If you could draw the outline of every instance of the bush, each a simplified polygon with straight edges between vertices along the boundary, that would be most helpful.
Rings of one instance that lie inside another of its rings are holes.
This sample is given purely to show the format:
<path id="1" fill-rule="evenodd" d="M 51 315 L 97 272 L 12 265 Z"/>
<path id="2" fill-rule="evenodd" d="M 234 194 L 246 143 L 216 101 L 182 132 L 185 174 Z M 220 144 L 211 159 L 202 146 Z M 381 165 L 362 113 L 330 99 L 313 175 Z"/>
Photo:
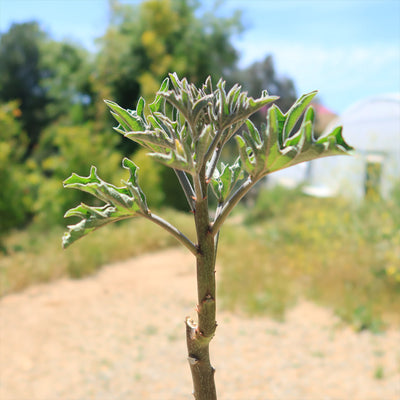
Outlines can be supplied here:
<path id="1" fill-rule="evenodd" d="M 51 226 L 65 223 L 63 216 L 66 210 L 77 203 L 91 199 L 89 195 L 76 190 L 64 191 L 62 181 L 68 177 L 72 171 L 84 175 L 89 175 L 90 166 L 96 164 L 102 176 L 112 181 L 118 186 L 123 175 L 120 166 L 120 155 L 114 150 L 117 138 L 104 135 L 99 132 L 94 132 L 93 124 L 87 123 L 82 126 L 70 126 L 52 125 L 44 131 L 34 155 L 41 173 L 41 181 L 38 187 L 37 199 L 34 210 L 36 223 L 43 226 Z"/>
<path id="2" fill-rule="evenodd" d="M 18 119 L 21 114 L 17 102 L 11 102 L 0 105 L 0 185 L 1 189 L 0 204 L 0 240 L 12 228 L 23 225 L 29 218 L 33 202 L 31 190 L 31 182 L 28 176 L 30 162 L 23 163 L 28 144 L 27 136 L 22 130 L 21 125 Z"/>
<path id="3" fill-rule="evenodd" d="M 275 188 L 270 191 L 262 190 L 253 208 L 244 214 L 245 226 L 232 225 L 223 237 L 220 248 L 223 267 L 220 288 L 225 307 L 232 309 L 239 308 L 251 313 L 266 313 L 278 318 L 283 318 L 286 309 L 299 298 L 306 297 L 333 309 L 340 318 L 358 330 L 368 329 L 377 333 L 387 323 L 400 323 L 400 203 L 394 198 L 384 201 L 365 202 L 357 206 L 341 198 L 321 199 L 309 197 L 295 191 Z M 239 250 L 244 245 L 247 249 L 244 258 Z"/>

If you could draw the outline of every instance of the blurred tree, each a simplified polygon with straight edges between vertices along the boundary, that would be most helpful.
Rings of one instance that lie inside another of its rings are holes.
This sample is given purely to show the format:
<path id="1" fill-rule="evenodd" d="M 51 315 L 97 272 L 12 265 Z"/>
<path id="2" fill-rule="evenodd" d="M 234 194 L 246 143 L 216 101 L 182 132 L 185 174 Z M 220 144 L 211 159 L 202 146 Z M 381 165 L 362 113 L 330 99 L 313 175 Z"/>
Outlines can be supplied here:
<path id="1" fill-rule="evenodd" d="M 0 204 L 0 249 L 1 247 L 1 237 L 5 235 L 10 229 L 23 225 L 27 220 L 31 214 L 33 206 L 33 197 L 31 189 L 34 185 L 33 178 L 29 173 L 30 162 L 22 163 L 22 160 L 27 148 L 28 143 L 28 139 L 22 128 L 20 120 L 21 112 L 16 101 L 12 102 L 0 104 L 0 185 L 1 189 Z"/>
<path id="2" fill-rule="evenodd" d="M 233 70 L 238 54 L 230 42 L 230 37 L 241 29 L 239 14 L 224 18 L 216 17 L 214 11 L 199 15 L 199 2 L 192 0 L 147 0 L 138 5 L 130 5 L 122 4 L 117 1 L 110 1 L 111 15 L 110 25 L 106 33 L 100 40 L 100 51 L 96 62 L 98 77 L 99 109 L 105 110 L 102 99 L 111 98 L 123 107 L 132 107 L 137 101 L 140 95 L 148 100 L 157 90 L 162 79 L 171 71 L 177 72 L 180 76 L 186 76 L 192 83 L 201 84 L 209 74 L 216 80 Z M 128 153 L 133 151 L 132 142 L 124 142 L 124 150 Z"/>
<path id="3" fill-rule="evenodd" d="M 273 58 L 271 55 L 267 55 L 263 61 L 259 61 L 252 64 L 248 67 L 242 70 L 237 70 L 232 76 L 234 83 L 239 82 L 249 93 L 253 97 L 259 97 L 261 90 L 267 90 L 270 95 L 276 95 L 281 97 L 274 104 L 281 108 L 282 111 L 286 112 L 295 101 L 297 99 L 297 95 L 294 83 L 290 78 L 278 75 L 275 68 Z M 254 115 L 252 119 L 255 123 L 259 125 L 265 121 L 266 114 L 266 110 L 262 110 Z"/>
<path id="4" fill-rule="evenodd" d="M 85 50 L 72 43 L 52 41 L 40 28 L 36 22 L 13 24 L 9 30 L 0 36 L 0 101 L 5 102 L 18 99 L 20 106 L 22 127 L 27 134 L 29 139 L 26 156 L 30 154 L 35 146 L 39 141 L 40 134 L 50 123 L 63 118 L 63 123 L 80 123 L 92 117 L 91 111 L 93 92 L 91 81 L 92 66 L 89 55 Z"/>
<path id="5" fill-rule="evenodd" d="M 45 112 L 45 108 L 48 103 L 45 89 L 40 84 L 42 77 L 47 73 L 41 70 L 40 65 L 40 44 L 46 40 L 46 34 L 41 30 L 36 22 L 28 22 L 30 23 L 13 24 L 7 33 L 0 35 L 0 102 L 6 102 L 17 99 L 20 103 L 20 106 L 22 127 L 26 132 L 29 138 L 28 150 L 32 148 L 38 140 L 39 134 L 48 121 L 48 117 Z"/>
<path id="6" fill-rule="evenodd" d="M 93 133 L 93 122 L 87 122 L 76 126 L 70 125 L 53 124 L 44 130 L 35 152 L 35 160 L 41 173 L 41 180 L 34 209 L 36 222 L 42 226 L 48 226 L 64 223 L 63 214 L 71 205 L 88 199 L 88 195 L 82 192 L 76 191 L 66 194 L 61 183 L 71 171 L 77 171 L 78 174 L 85 175 L 89 174 L 91 164 L 96 164 L 101 174 L 118 185 L 121 178 L 126 177 L 121 167 L 121 158 L 119 153 L 115 151 L 117 136 L 110 136 L 109 132 L 103 133 L 99 132 Z"/>
<path id="7" fill-rule="evenodd" d="M 45 73 L 40 83 L 44 89 L 49 101 L 46 108 L 47 117 L 52 121 L 61 119 L 63 123 L 72 124 L 78 124 L 93 118 L 93 96 L 94 96 L 92 84 L 93 78 L 93 66 L 90 54 L 84 49 L 75 43 L 61 42 L 51 40 L 42 44 L 41 49 L 41 60 L 40 67 Z"/>

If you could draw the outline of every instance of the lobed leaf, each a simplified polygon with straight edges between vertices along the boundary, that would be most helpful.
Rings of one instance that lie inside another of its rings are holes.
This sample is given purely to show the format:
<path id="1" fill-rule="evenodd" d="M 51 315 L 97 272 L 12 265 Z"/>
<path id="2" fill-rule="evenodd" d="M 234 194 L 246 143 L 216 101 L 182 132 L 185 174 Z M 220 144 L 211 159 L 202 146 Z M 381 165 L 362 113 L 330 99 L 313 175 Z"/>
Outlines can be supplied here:
<path id="1" fill-rule="evenodd" d="M 267 92 L 263 90 L 261 98 L 253 99 L 252 97 L 248 97 L 246 92 L 241 92 L 241 87 L 237 85 L 233 86 L 227 95 L 225 89 L 225 82 L 221 80 L 217 83 L 216 100 L 216 115 L 217 119 L 216 124 L 221 131 L 228 130 L 228 134 L 226 134 L 222 141 L 222 144 L 226 143 L 236 132 L 243 123 L 253 114 L 268 104 L 278 99 L 278 96 L 269 96 Z M 229 129 L 236 124 L 237 124 L 236 129 Z"/>
<path id="2" fill-rule="evenodd" d="M 169 84 L 169 80 L 167 77 L 162 83 L 160 88 L 153 103 L 149 104 L 149 107 L 152 113 L 161 111 L 164 112 L 165 110 L 165 98 L 163 98 L 162 93 L 166 92 L 168 89 Z"/>
<path id="3" fill-rule="evenodd" d="M 107 204 L 101 207 L 90 206 L 83 203 L 76 207 L 67 211 L 64 217 L 78 217 L 83 220 L 74 225 L 69 225 L 68 230 L 63 237 L 63 247 L 66 248 L 75 241 L 96 229 L 106 224 L 119 220 L 133 217 L 148 212 L 148 208 L 146 203 L 146 199 L 138 184 L 137 173 L 138 167 L 130 160 L 125 158 L 122 164 L 124 168 L 129 170 L 130 176 L 124 187 L 117 187 L 102 180 L 97 174 L 96 168 L 92 167 L 88 177 L 82 177 L 76 174 L 73 174 L 63 182 L 64 188 L 72 188 L 87 192 Z"/>
<path id="4" fill-rule="evenodd" d="M 300 97 L 287 113 L 283 114 L 279 108 L 274 105 L 268 110 L 267 125 L 259 132 L 251 122 L 247 122 L 248 131 L 236 137 L 240 156 L 243 167 L 254 180 L 268 174 L 302 162 L 328 156 L 349 154 L 352 149 L 343 139 L 341 126 L 337 128 L 332 132 L 323 137 L 315 138 L 313 130 L 314 112 L 312 107 L 307 108 L 316 92 L 312 92 Z M 299 132 L 292 133 L 293 129 L 305 110 L 306 110 Z"/>
<path id="5" fill-rule="evenodd" d="M 107 100 L 105 102 L 112 111 L 111 112 L 114 118 L 118 121 L 120 125 L 118 128 L 122 127 L 125 132 L 136 131 L 142 131 L 146 130 L 146 124 L 145 119 L 138 115 L 136 111 L 128 110 L 124 109 L 114 102 Z M 143 107 L 142 103 L 139 99 L 140 107 Z M 141 108 L 140 112 L 143 113 L 143 111 Z"/>
<path id="6" fill-rule="evenodd" d="M 243 170 L 242 170 L 240 158 L 238 158 L 231 166 L 222 162 L 220 165 L 219 169 L 215 168 L 214 174 L 211 180 L 211 186 L 214 193 L 219 203 L 223 203 L 229 196 L 239 180 L 243 178 Z"/>

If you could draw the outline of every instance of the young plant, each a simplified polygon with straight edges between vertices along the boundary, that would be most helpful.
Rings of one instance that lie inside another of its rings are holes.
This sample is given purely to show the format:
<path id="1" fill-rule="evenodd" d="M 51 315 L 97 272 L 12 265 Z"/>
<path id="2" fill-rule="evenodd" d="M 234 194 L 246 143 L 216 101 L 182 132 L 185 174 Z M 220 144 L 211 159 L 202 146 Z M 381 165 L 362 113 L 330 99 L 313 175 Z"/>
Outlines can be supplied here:
<path id="1" fill-rule="evenodd" d="M 129 179 L 123 182 L 123 186 L 115 186 L 102 180 L 93 166 L 88 177 L 82 177 L 74 174 L 64 181 L 64 186 L 89 192 L 105 204 L 98 207 L 82 204 L 68 211 L 64 216 L 82 218 L 78 224 L 69 226 L 63 238 L 63 246 L 67 247 L 76 240 L 108 223 L 133 217 L 145 218 L 159 225 L 170 233 L 194 255 L 196 260 L 198 302 L 197 307 L 197 322 L 190 318 L 186 318 L 186 335 L 189 363 L 193 380 L 195 400 L 213 400 L 217 398 L 214 380 L 214 369 L 210 363 L 209 344 L 216 332 L 216 297 L 215 266 L 219 233 L 224 222 L 235 206 L 257 182 L 270 173 L 301 162 L 327 156 L 347 154 L 352 148 L 343 141 L 340 126 L 327 136 L 316 138 L 313 131 L 314 110 L 309 106 L 316 92 L 309 93 L 299 98 L 287 113 L 283 113 L 276 105 L 268 107 L 267 124 L 259 130 L 249 119 L 251 115 L 278 98 L 263 91 L 259 99 L 250 98 L 237 84 L 226 93 L 224 80 L 220 80 L 214 89 L 209 77 L 200 89 L 174 74 L 165 79 L 153 103 L 146 106 L 143 98 L 139 99 L 136 110 L 125 110 L 112 101 L 105 101 L 119 125 L 115 130 L 149 150 L 149 156 L 174 169 L 194 217 L 197 236 L 195 244 L 177 228 L 150 210 L 139 184 L 137 175 L 138 167 L 128 158 L 123 159 L 122 164 L 130 173 Z M 238 156 L 232 164 L 221 163 L 220 158 L 223 147 L 232 137 L 237 141 Z M 209 207 L 209 194 L 214 193 L 217 200 L 216 209 L 211 213 Z M 295 132 L 295 125 L 305 112 L 300 128 Z M 239 132 L 244 125 L 246 129 Z"/>

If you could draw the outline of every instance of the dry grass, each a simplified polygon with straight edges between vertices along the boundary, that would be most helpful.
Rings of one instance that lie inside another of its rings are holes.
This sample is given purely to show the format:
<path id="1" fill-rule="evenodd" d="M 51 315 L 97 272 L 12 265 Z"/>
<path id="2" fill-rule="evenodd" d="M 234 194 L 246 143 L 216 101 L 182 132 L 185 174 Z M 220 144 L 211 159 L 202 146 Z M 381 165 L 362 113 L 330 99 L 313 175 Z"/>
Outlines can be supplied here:
<path id="1" fill-rule="evenodd" d="M 388 323 L 400 324 L 400 204 L 394 201 L 353 206 L 341 199 L 316 199 L 303 196 L 295 191 L 287 192 L 277 188 L 277 192 L 262 193 L 252 211 L 245 215 L 246 224 L 241 226 L 230 226 L 224 229 L 220 251 L 220 261 L 223 265 L 220 288 L 224 306 L 230 309 L 241 309 L 253 314 L 267 313 L 279 319 L 284 318 L 285 310 L 299 298 L 307 297 L 319 303 L 330 307 L 345 321 L 351 324 L 358 330 L 369 329 L 378 333 Z"/>
<path id="2" fill-rule="evenodd" d="M 28 230 L 15 232 L 7 238 L 5 244 L 9 254 L 0 258 L 0 296 L 12 292 L 21 290 L 32 284 L 51 281 L 60 277 L 69 276 L 73 278 L 80 278 L 95 273 L 102 265 L 156 250 L 176 245 L 177 240 L 157 226 L 143 219 L 138 219 L 109 225 L 89 235 L 76 243 L 66 250 L 61 249 L 61 239 L 64 229 L 60 227 L 44 232 L 32 225 Z M 188 235 L 193 237 L 194 232 L 190 230 L 191 225 L 191 217 L 169 210 L 162 213 L 166 219 L 174 221 Z"/>
<path id="3" fill-rule="evenodd" d="M 239 310 L 248 314 L 267 314 L 283 320 L 286 310 L 300 298 L 308 298 L 333 309 L 344 321 L 353 325 L 356 330 L 367 329 L 378 332 L 388 323 L 400 324 L 400 202 L 395 200 L 352 206 L 342 199 L 317 199 L 303 196 L 297 191 L 289 191 L 278 189 L 260 194 L 252 210 L 237 210 L 245 223 L 235 223 L 236 218 L 232 218 L 222 230 L 218 262 L 221 267 L 218 271 L 220 302 L 224 308 Z M 0 259 L 0 295 L 20 290 L 32 284 L 50 281 L 65 276 L 79 278 L 96 272 L 102 265 L 178 244 L 176 240 L 157 226 L 145 220 L 137 219 L 107 226 L 79 241 L 64 252 L 61 248 L 62 227 L 43 232 L 32 227 L 26 231 L 16 232 L 7 239 L 6 244 L 9 254 Z M 188 236 L 195 237 L 192 215 L 166 210 L 160 214 L 183 229 Z"/>

